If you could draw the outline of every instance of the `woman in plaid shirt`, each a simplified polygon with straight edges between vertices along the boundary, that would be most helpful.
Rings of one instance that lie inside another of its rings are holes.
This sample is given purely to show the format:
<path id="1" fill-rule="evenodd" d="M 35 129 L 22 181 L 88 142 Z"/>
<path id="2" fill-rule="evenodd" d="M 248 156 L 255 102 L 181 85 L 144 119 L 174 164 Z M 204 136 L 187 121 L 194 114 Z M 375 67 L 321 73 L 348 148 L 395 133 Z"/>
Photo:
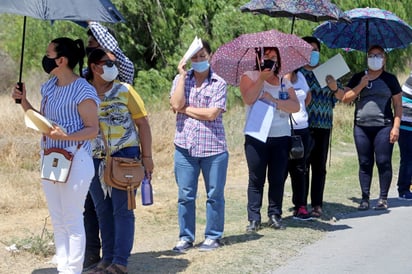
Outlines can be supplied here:
<path id="1" fill-rule="evenodd" d="M 202 40 L 203 48 L 191 57 L 191 69 L 186 71 L 186 60 L 182 59 L 178 66 L 179 73 L 174 79 L 171 91 L 170 102 L 172 109 L 177 113 L 176 120 L 176 130 L 174 142 L 176 148 L 174 157 L 175 167 L 175 177 L 179 189 L 178 196 L 178 218 L 180 230 L 178 244 L 172 249 L 177 252 L 183 252 L 192 247 L 195 240 L 196 201 L 199 175 L 201 170 L 205 183 L 207 196 L 206 205 L 206 218 L 205 239 L 200 247 L 201 251 L 213 250 L 221 245 L 220 241 L 224 228 L 224 212 L 225 208 L 224 191 L 228 162 L 228 154 L 222 118 L 222 114 L 226 111 L 226 96 L 227 92 L 226 83 L 223 79 L 214 73 L 209 64 L 211 56 L 211 49 L 208 43 Z"/>

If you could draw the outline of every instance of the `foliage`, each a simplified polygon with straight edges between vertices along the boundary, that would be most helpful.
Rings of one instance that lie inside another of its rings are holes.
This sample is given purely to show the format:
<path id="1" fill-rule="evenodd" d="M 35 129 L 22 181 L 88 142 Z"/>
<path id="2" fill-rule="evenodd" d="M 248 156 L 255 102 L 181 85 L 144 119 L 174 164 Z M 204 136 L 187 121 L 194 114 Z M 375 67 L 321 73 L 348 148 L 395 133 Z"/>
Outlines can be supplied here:
<path id="1" fill-rule="evenodd" d="M 111 26 L 115 31 L 121 47 L 128 57 L 134 62 L 137 73 L 135 81 L 136 87 L 142 94 L 148 95 L 154 100 L 167 97 L 171 82 L 176 72 L 176 66 L 195 35 L 211 42 L 212 49 L 216 49 L 221 45 L 244 33 L 275 29 L 289 33 L 291 29 L 291 20 L 287 18 L 274 18 L 264 15 L 255 15 L 251 13 L 242 13 L 239 8 L 248 0 L 217 0 L 213 1 L 195 0 L 186 1 L 180 0 L 144 0 L 140 1 L 128 0 L 112 0 L 126 19 L 126 23 Z M 25 72 L 40 68 L 40 61 L 48 41 L 56 37 L 64 35 L 69 37 L 86 39 L 85 30 L 71 22 L 56 21 L 51 27 L 49 22 L 28 18 L 27 33 L 36 35 L 27 35 L 25 53 Z M 15 62 L 19 62 L 21 40 L 22 16 L 0 15 L 0 24 L 10 27 L 0 30 L 0 49 L 8 53 Z M 412 23 L 406 8 L 412 6 L 412 0 L 398 1 L 363 0 L 346 1 L 342 0 L 333 1 L 344 10 L 352 9 L 358 7 L 377 7 L 390 10 L 410 24 Z M 323 46 L 321 59 L 322 63 L 339 52 L 344 56 L 352 71 L 359 71 L 365 68 L 365 54 L 356 51 L 348 52 L 338 49 L 329 49 Z M 387 69 L 395 73 L 409 72 L 411 48 L 390 52 L 387 64 Z M 294 29 L 294 33 L 299 36 L 311 35 L 314 28 L 320 23 L 301 20 L 296 20 Z"/>

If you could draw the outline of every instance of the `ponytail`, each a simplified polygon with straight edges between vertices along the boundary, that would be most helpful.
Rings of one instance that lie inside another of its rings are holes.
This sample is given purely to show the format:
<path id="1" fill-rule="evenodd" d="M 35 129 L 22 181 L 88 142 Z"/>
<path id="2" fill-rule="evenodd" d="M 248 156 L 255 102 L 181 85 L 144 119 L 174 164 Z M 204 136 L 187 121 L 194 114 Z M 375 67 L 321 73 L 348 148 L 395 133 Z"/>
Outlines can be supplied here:
<path id="1" fill-rule="evenodd" d="M 83 72 L 84 58 L 86 54 L 83 41 L 80 39 L 78 39 L 74 41 L 75 45 L 77 49 L 78 62 L 79 66 L 79 74 L 82 78 L 83 76 Z"/>

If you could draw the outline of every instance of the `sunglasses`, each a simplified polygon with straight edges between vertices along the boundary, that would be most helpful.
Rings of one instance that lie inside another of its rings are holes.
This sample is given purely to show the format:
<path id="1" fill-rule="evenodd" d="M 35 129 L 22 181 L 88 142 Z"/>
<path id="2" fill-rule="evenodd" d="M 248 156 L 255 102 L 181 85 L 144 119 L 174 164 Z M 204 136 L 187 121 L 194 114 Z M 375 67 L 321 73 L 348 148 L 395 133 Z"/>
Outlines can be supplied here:
<path id="1" fill-rule="evenodd" d="M 385 56 L 382 54 L 368 54 L 368 58 L 382 58 Z"/>
<path id="2" fill-rule="evenodd" d="M 108 60 L 102 60 L 95 63 L 99 65 L 103 64 L 107 66 L 108 67 L 113 67 L 114 64 L 117 67 L 119 67 L 119 63 L 116 59 L 116 61 Z"/>

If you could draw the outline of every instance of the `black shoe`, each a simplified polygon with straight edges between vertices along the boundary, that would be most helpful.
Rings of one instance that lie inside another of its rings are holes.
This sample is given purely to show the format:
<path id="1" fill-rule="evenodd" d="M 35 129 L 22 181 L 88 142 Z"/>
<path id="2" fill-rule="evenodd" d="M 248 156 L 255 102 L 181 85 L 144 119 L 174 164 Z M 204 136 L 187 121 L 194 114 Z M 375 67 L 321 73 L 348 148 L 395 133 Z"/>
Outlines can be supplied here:
<path id="1" fill-rule="evenodd" d="M 248 226 L 246 228 L 246 232 L 248 233 L 252 233 L 258 231 L 261 227 L 261 222 L 259 221 L 253 220 L 251 221 L 250 221 Z"/>
<path id="2" fill-rule="evenodd" d="M 207 238 L 201 245 L 199 248 L 199 251 L 211 251 L 216 249 L 222 246 L 219 239 L 213 239 Z"/>
<path id="3" fill-rule="evenodd" d="M 100 255 L 92 254 L 86 254 L 84 259 L 83 266 L 83 271 L 86 271 L 91 269 L 95 267 L 100 261 L 101 260 Z"/>
<path id="4" fill-rule="evenodd" d="M 180 253 L 184 253 L 188 250 L 192 248 L 193 248 L 193 243 L 185 240 L 179 240 L 175 247 L 173 249 L 174 252 Z"/>
<path id="5" fill-rule="evenodd" d="M 268 226 L 275 229 L 285 229 L 285 228 L 282 223 L 282 219 L 280 215 L 272 215 L 269 217 Z"/>

